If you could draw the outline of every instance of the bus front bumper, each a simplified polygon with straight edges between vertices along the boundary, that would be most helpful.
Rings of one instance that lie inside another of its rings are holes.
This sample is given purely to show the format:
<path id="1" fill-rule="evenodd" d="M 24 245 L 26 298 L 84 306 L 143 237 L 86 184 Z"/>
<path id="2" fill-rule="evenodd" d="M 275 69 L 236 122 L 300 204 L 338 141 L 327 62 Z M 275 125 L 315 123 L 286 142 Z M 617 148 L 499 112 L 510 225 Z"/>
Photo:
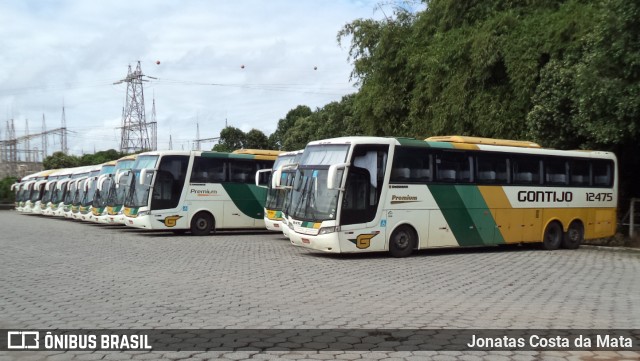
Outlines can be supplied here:
<path id="1" fill-rule="evenodd" d="M 294 245 L 330 253 L 341 253 L 339 243 L 338 233 L 334 233 L 312 236 L 301 234 L 289 229 L 289 238 L 292 244 Z"/>
<path id="2" fill-rule="evenodd" d="M 272 231 L 280 232 L 282 229 L 282 224 L 281 220 L 276 220 L 270 219 L 265 216 L 264 218 L 264 222 L 267 229 L 267 230 Z"/>
<path id="3" fill-rule="evenodd" d="M 151 225 L 152 218 L 147 215 L 142 216 L 132 217 L 125 216 L 124 220 L 124 224 L 128 227 L 131 227 L 143 229 L 149 229 L 147 230 L 153 229 Z"/>

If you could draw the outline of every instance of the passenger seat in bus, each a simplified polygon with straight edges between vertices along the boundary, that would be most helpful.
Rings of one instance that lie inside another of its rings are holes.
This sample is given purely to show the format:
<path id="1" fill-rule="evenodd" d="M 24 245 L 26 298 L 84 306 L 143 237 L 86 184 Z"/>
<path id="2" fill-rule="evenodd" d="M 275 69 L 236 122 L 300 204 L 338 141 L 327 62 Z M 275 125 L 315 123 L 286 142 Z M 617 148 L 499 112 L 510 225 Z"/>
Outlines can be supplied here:
<path id="1" fill-rule="evenodd" d="M 438 173 L 438 180 L 447 181 L 455 181 L 456 179 L 456 171 L 452 169 L 439 169 L 437 175 Z"/>
<path id="2" fill-rule="evenodd" d="M 391 178 L 395 180 L 408 180 L 410 177 L 410 169 L 408 168 L 393 168 Z"/>
<path id="3" fill-rule="evenodd" d="M 482 172 L 478 172 L 478 179 L 479 181 L 490 182 L 492 183 L 496 181 L 496 172 L 494 171 L 480 171 Z"/>
<path id="4" fill-rule="evenodd" d="M 430 169 L 421 168 L 417 168 L 415 169 L 411 169 L 410 172 L 412 181 L 413 180 L 422 181 L 426 181 L 430 180 L 431 174 L 431 173 Z"/>

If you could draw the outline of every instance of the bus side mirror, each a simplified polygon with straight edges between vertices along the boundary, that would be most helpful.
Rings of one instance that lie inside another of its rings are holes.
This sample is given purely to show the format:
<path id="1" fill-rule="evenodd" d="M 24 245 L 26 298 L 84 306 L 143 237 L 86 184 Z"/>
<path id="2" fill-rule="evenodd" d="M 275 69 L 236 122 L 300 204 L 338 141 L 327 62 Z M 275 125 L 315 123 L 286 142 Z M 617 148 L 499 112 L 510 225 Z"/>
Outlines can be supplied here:
<path id="1" fill-rule="evenodd" d="M 268 188 L 268 185 L 265 185 L 260 182 L 262 172 L 263 173 L 271 172 L 273 170 L 269 169 L 260 169 L 262 170 L 258 170 L 255 175 L 255 185 L 262 188 Z"/>
<path id="2" fill-rule="evenodd" d="M 281 180 L 282 170 L 281 168 L 273 171 L 271 182 L 272 189 L 273 188 L 280 188 L 281 184 Z"/>
<path id="3" fill-rule="evenodd" d="M 141 185 L 145 185 L 145 183 L 146 177 L 148 172 L 153 172 L 157 169 L 152 169 L 144 168 L 140 170 L 140 175 L 139 184 Z"/>
<path id="4" fill-rule="evenodd" d="M 340 179 L 336 180 L 336 175 L 337 177 L 338 170 L 342 169 L 345 170 L 349 165 L 349 163 L 343 163 L 339 164 L 335 164 L 330 166 L 328 170 L 327 183 L 327 189 L 331 189 L 344 190 L 340 187 L 341 183 L 342 179 Z"/>
<path id="5" fill-rule="evenodd" d="M 139 183 L 140 185 L 144 185 L 146 177 L 147 171 L 147 169 L 146 168 L 142 168 L 140 172 Z"/>
<path id="6" fill-rule="evenodd" d="M 123 176 L 126 174 L 129 174 L 130 170 L 126 170 L 126 171 L 119 172 L 116 176 L 116 184 L 119 184 L 122 177 Z"/>
<path id="7" fill-rule="evenodd" d="M 83 187 L 85 191 L 88 191 L 91 186 L 92 182 L 93 184 L 93 180 L 94 179 L 90 178 L 84 183 L 84 187 Z"/>
<path id="8" fill-rule="evenodd" d="M 102 174 L 98 179 L 97 187 L 96 188 L 101 190 L 106 179 L 111 177 L 111 175 L 109 174 Z"/>

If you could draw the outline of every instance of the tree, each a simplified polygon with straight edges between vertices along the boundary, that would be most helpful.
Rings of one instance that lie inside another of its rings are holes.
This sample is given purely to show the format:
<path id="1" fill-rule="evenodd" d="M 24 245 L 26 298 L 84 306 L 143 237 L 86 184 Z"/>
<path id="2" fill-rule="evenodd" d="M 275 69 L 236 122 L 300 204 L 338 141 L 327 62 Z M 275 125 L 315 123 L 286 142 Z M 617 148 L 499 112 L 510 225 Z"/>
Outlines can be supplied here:
<path id="1" fill-rule="evenodd" d="M 300 105 L 295 108 L 291 110 L 286 114 L 285 118 L 279 120 L 278 125 L 274 133 L 271 134 L 269 138 L 270 143 L 274 148 L 278 149 L 285 150 L 284 145 L 284 140 L 288 133 L 290 129 L 294 126 L 296 122 L 299 118 L 303 118 L 308 116 L 312 113 L 311 109 L 307 106 Z"/>
<path id="2" fill-rule="evenodd" d="M 232 126 L 228 126 L 221 130 L 219 139 L 218 143 L 213 148 L 214 151 L 225 152 L 232 152 L 239 149 L 242 149 L 246 140 L 246 134 L 241 130 Z"/>
<path id="3" fill-rule="evenodd" d="M 0 200 L 4 201 L 13 202 L 15 198 L 15 192 L 11 191 L 11 185 L 12 185 L 16 182 L 17 178 L 13 177 L 6 177 L 1 180 L 0 181 Z"/>
<path id="4" fill-rule="evenodd" d="M 80 159 L 76 156 L 66 154 L 62 152 L 55 152 L 50 156 L 46 157 L 43 161 L 43 166 L 45 170 L 50 169 L 58 169 L 76 167 L 80 165 Z"/>
<path id="5" fill-rule="evenodd" d="M 245 140 L 243 146 L 248 149 L 272 149 L 273 147 L 270 142 L 268 137 L 261 131 L 256 129 L 253 129 L 246 133 L 245 134 Z"/>

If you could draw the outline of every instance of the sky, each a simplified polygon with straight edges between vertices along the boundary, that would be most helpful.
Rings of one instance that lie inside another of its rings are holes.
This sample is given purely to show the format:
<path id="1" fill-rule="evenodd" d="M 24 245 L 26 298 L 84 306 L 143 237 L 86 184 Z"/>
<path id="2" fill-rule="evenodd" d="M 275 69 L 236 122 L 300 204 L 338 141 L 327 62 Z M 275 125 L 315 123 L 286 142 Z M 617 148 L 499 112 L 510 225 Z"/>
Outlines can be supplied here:
<path id="1" fill-rule="evenodd" d="M 6 140 L 6 122 L 13 118 L 17 137 L 25 134 L 27 119 L 30 134 L 42 132 L 43 115 L 48 129 L 60 128 L 64 104 L 69 152 L 76 155 L 120 147 L 120 129 L 127 90 L 126 84 L 113 84 L 126 77 L 129 64 L 134 70 L 139 60 L 144 74 L 156 78 L 144 83 L 144 98 L 147 121 L 151 121 L 152 102 L 155 98 L 159 149 L 168 149 L 170 134 L 173 149 L 193 149 L 198 123 L 200 138 L 217 137 L 226 124 L 247 131 L 256 128 L 269 135 L 276 129 L 278 120 L 297 105 L 306 105 L 314 110 L 357 90 L 350 76 L 352 65 L 348 58 L 349 41 L 338 45 L 337 34 L 347 23 L 359 18 L 382 19 L 394 11 L 390 3 L 377 0 L 339 0 L 317 1 L 295 0 L 136 0 L 85 1 L 81 0 L 0 0 L 0 107 L 4 112 L 0 130 L 0 139 Z M 49 137 L 48 153 L 60 148 L 60 137 Z M 39 140 L 31 140 L 31 148 L 42 147 Z M 210 149 L 216 143 L 202 143 L 202 149 Z"/>

